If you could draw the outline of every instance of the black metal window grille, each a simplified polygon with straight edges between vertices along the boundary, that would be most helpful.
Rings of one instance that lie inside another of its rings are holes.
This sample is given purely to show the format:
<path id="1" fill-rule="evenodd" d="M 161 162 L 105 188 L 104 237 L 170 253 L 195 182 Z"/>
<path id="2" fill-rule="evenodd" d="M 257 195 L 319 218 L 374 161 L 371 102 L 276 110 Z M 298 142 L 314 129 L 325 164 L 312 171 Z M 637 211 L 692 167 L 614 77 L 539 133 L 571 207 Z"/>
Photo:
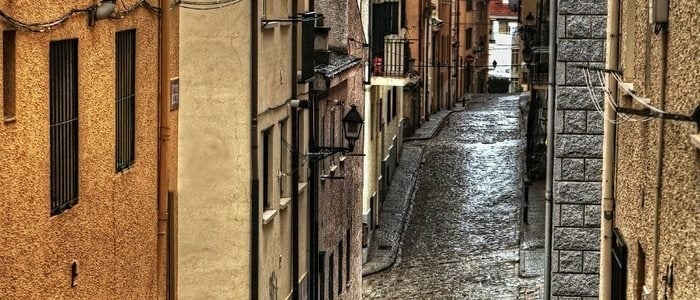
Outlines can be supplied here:
<path id="1" fill-rule="evenodd" d="M 128 30 L 116 33 L 115 43 L 116 45 L 116 63 L 115 67 L 116 71 L 115 82 L 116 91 L 115 120 L 115 158 L 116 172 L 120 172 L 128 168 L 133 165 L 135 158 L 135 56 L 136 30 Z"/>
<path id="2" fill-rule="evenodd" d="M 50 177 L 51 215 L 56 215 L 78 203 L 78 173 L 79 163 L 78 144 L 78 39 L 68 39 L 68 40 L 54 41 L 50 43 L 49 81 L 50 139 Z"/>

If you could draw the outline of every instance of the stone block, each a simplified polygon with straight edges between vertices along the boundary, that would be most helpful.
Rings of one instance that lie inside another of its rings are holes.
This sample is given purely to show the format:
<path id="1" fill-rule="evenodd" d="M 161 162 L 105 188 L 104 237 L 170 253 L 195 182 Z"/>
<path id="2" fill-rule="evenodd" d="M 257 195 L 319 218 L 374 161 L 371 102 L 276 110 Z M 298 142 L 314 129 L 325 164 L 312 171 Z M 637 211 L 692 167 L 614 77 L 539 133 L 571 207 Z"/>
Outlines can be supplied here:
<path id="1" fill-rule="evenodd" d="M 560 251 L 559 258 L 559 272 L 574 273 L 582 273 L 582 251 Z"/>
<path id="2" fill-rule="evenodd" d="M 587 205 L 584 209 L 584 226 L 589 227 L 599 227 L 600 225 L 601 212 L 600 211 L 600 205 Z"/>
<path id="3" fill-rule="evenodd" d="M 585 177 L 585 160 L 581 159 L 563 158 L 561 161 L 561 180 L 570 181 L 583 181 Z"/>
<path id="4" fill-rule="evenodd" d="M 567 63 L 565 62 L 557 62 L 556 65 L 556 81 L 558 85 L 565 85 L 566 83 L 566 77 L 567 69 L 566 67 Z"/>
<path id="5" fill-rule="evenodd" d="M 583 254 L 583 266 L 582 271 L 585 273 L 596 273 L 596 275 L 599 271 L 600 259 L 600 252 L 598 251 L 584 251 Z"/>
<path id="6" fill-rule="evenodd" d="M 558 227 L 553 228 L 553 249 L 562 250 L 581 250 L 598 251 L 600 242 L 599 236 L 600 232 L 598 228 L 580 228 Z"/>
<path id="7" fill-rule="evenodd" d="M 600 182 L 574 182 L 561 181 L 555 182 L 554 191 L 554 203 L 575 204 L 600 204 L 601 192 L 602 187 Z"/>
<path id="8" fill-rule="evenodd" d="M 571 157 L 602 158 L 602 145 L 603 137 L 600 135 L 566 135 L 560 134 L 556 136 L 555 151 L 555 155 L 558 157 Z"/>
<path id="9" fill-rule="evenodd" d="M 596 61 L 604 61 L 604 44 L 605 40 L 601 39 L 559 39 L 558 57 L 559 61 L 585 62 Z"/>
<path id="10" fill-rule="evenodd" d="M 587 15 L 570 15 L 566 17 L 566 38 L 591 38 L 591 20 L 593 16 Z"/>
<path id="11" fill-rule="evenodd" d="M 559 110 L 571 109 L 572 110 L 578 109 L 579 110 L 589 110 L 594 111 L 596 107 L 593 101 L 596 101 L 602 105 L 603 97 L 603 90 L 599 87 L 593 88 L 593 99 L 587 87 L 561 86 L 557 86 L 556 107 Z M 572 68 L 570 65 L 568 68 Z"/>
<path id="12" fill-rule="evenodd" d="M 573 133 L 577 134 L 582 133 L 586 133 L 586 129 L 587 123 L 586 119 L 587 117 L 587 111 L 572 110 L 564 111 L 564 133 Z"/>
<path id="13" fill-rule="evenodd" d="M 559 39 L 568 37 L 566 35 L 566 18 L 564 17 L 559 17 L 557 20 L 557 36 Z"/>
<path id="14" fill-rule="evenodd" d="M 564 111 L 558 111 L 560 110 L 556 111 L 555 112 L 555 133 L 559 134 L 564 132 Z"/>
<path id="15" fill-rule="evenodd" d="M 587 119 L 586 132 L 590 134 L 603 134 L 603 118 L 600 112 L 596 111 L 588 111 L 587 114 Z"/>
<path id="16" fill-rule="evenodd" d="M 559 272 L 559 252 L 561 251 L 553 250 L 551 260 L 552 258 L 552 272 L 554 273 Z"/>
<path id="17" fill-rule="evenodd" d="M 588 181 L 601 181 L 602 177 L 602 159 L 586 159 L 585 162 L 585 180 Z"/>
<path id="18" fill-rule="evenodd" d="M 561 226 L 576 227 L 580 227 L 584 225 L 584 205 L 570 205 L 561 205 L 561 211 L 560 215 L 561 221 Z"/>
<path id="19" fill-rule="evenodd" d="M 560 0 L 559 3 L 559 14 L 562 15 L 578 14 L 589 15 L 606 15 L 607 9 L 607 2 L 604 0 Z"/>
<path id="20" fill-rule="evenodd" d="M 594 38 L 606 38 L 607 16 L 601 15 L 597 15 L 595 16 L 591 16 L 591 36 Z"/>
<path id="21" fill-rule="evenodd" d="M 561 204 L 554 204 L 553 207 L 553 226 L 561 226 Z"/>
<path id="22" fill-rule="evenodd" d="M 586 81 L 584 75 L 584 69 L 577 66 L 586 65 L 582 63 L 574 62 L 576 63 L 566 63 L 567 67 L 566 72 L 566 85 L 571 86 L 586 86 Z"/>
<path id="23" fill-rule="evenodd" d="M 552 295 L 570 295 L 593 296 L 598 296 L 599 276 L 596 274 L 558 274 L 556 273 L 552 275 Z"/>
<path id="24" fill-rule="evenodd" d="M 554 180 L 561 180 L 562 176 L 562 171 L 561 167 L 562 165 L 561 160 L 563 160 L 559 158 L 555 158 L 554 161 L 553 170 Z"/>

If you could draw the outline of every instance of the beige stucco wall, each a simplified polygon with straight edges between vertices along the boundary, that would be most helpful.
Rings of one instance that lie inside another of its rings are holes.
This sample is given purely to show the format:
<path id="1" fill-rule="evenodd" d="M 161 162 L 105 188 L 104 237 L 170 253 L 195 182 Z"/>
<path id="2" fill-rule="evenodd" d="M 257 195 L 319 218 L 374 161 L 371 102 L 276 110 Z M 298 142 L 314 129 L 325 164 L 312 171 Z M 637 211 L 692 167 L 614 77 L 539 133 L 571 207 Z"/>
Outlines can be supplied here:
<path id="1" fill-rule="evenodd" d="M 16 94 L 16 123 L 0 123 L 0 207 L 5 212 L 0 218 L 0 279 L 0 295 L 12 299 L 46 299 L 51 298 L 96 299 L 157 298 L 157 271 L 156 229 L 158 74 L 158 18 L 145 9 L 139 8 L 121 20 L 101 20 L 93 27 L 87 27 L 85 14 L 79 13 L 44 33 L 32 33 L 18 29 L 16 37 Z M 79 65 L 79 205 L 50 218 L 49 106 L 49 41 L 78 37 Z M 137 45 L 136 112 L 136 163 L 121 175 L 114 172 L 114 114 L 115 110 L 114 67 L 114 31 L 136 28 Z M 42 22 L 55 19 L 73 8 L 89 7 L 93 1 L 14 1 L 0 3 L 0 10 L 17 19 L 27 22 Z M 79 265 L 78 286 L 70 288 L 70 266 L 75 259 Z M 124 0 L 127 7 L 137 1 Z"/>
<path id="2" fill-rule="evenodd" d="M 249 296 L 250 278 L 250 188 L 251 184 L 250 141 L 250 71 L 250 1 L 243 1 L 237 4 L 220 9 L 204 11 L 182 10 L 180 14 L 180 79 L 181 101 L 180 105 L 178 199 L 178 294 L 181 299 L 244 299 Z"/>
<path id="3" fill-rule="evenodd" d="M 657 296 L 661 299 L 664 288 L 662 276 L 666 274 L 666 266 L 673 261 L 673 288 L 668 288 L 670 299 L 695 299 L 700 292 L 697 280 L 700 276 L 698 244 L 700 240 L 700 208 L 697 203 L 700 198 L 700 152 L 689 143 L 688 135 L 698 133 L 694 123 L 666 120 L 663 132 L 665 142 L 662 159 L 661 190 L 659 228 L 659 250 L 658 265 L 654 265 L 654 209 L 657 174 L 657 164 L 659 119 L 643 122 L 628 122 L 617 126 L 616 203 L 616 215 L 615 224 L 621 231 L 629 250 L 627 298 L 638 298 L 637 278 L 642 270 L 638 268 L 639 248 L 646 254 L 643 284 L 651 289 L 654 271 L 658 274 L 658 287 Z M 690 115 L 700 103 L 696 96 L 700 93 L 700 62 L 697 58 L 698 48 L 696 31 L 698 20 L 695 2 L 684 0 L 671 6 L 669 26 L 667 98 L 663 110 L 672 113 Z M 636 94 L 651 99 L 651 106 L 660 107 L 660 66 L 664 61 L 661 56 L 661 36 L 653 34 L 653 27 L 647 25 L 648 10 L 645 1 L 632 0 L 623 2 L 621 62 L 625 81 L 634 83 Z M 621 99 L 621 106 L 642 108 L 625 99 Z"/>

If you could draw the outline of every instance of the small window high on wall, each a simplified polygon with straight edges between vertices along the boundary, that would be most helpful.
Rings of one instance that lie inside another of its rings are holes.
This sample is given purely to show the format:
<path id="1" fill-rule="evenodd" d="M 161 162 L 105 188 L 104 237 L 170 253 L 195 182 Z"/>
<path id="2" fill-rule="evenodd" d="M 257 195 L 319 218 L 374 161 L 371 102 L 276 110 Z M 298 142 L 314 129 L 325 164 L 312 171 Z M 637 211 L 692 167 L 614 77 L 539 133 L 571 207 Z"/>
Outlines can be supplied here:
<path id="1" fill-rule="evenodd" d="M 3 31 L 2 58 L 2 65 L 3 107 L 3 118 L 5 122 L 10 122 L 15 120 L 16 110 L 16 85 L 15 87 L 16 81 L 16 50 L 15 39 L 16 35 L 14 30 Z"/>
<path id="2" fill-rule="evenodd" d="M 136 53 L 135 48 L 136 39 L 135 30 L 116 32 L 116 65 L 115 88 L 116 86 L 115 125 L 115 154 L 116 172 L 120 172 L 128 168 L 133 165 L 135 158 L 135 77 L 135 57 Z"/>

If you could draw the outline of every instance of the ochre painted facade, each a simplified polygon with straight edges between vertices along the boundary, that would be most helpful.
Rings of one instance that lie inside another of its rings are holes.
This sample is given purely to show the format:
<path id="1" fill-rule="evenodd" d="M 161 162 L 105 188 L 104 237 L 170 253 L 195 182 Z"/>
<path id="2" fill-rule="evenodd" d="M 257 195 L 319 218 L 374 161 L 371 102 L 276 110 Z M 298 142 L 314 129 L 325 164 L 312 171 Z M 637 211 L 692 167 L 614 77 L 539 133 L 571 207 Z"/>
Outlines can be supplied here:
<path id="1" fill-rule="evenodd" d="M 0 121 L 0 206 L 4 212 L 0 218 L 0 286 L 0 296 L 12 299 L 151 299 L 165 297 L 165 266 L 157 263 L 165 260 L 165 251 L 157 253 L 157 202 L 159 71 L 159 17 L 141 5 L 122 19 L 97 21 L 94 27 L 87 27 L 87 13 L 77 13 L 43 32 L 32 32 L 3 23 L 2 30 L 16 30 L 16 113 L 14 122 Z M 50 215 L 49 58 L 49 43 L 54 40 L 78 38 L 79 200 L 77 205 L 54 216 Z M 115 173 L 115 32 L 136 28 L 136 78 L 135 163 L 123 172 Z M 74 9 L 93 6 L 93 1 L 64 1 L 7 1 L 0 3 L 0 11 L 22 22 L 41 23 L 56 19 Z M 78 265 L 77 286 L 71 287 L 71 264 L 75 261 Z M 171 124 L 177 124 L 176 111 L 168 114 Z M 177 60 L 170 66 L 172 74 L 177 75 Z M 130 7 L 138 1 L 125 0 L 123 5 Z"/>
<path id="2" fill-rule="evenodd" d="M 660 131 L 660 120 L 655 118 L 644 122 L 625 122 L 617 126 L 616 149 L 615 213 L 614 226 L 619 229 L 628 249 L 627 264 L 627 299 L 638 299 L 644 285 L 655 294 L 657 299 L 695 299 L 700 293 L 698 262 L 700 258 L 698 247 L 700 240 L 700 205 L 700 151 L 689 142 L 689 135 L 698 133 L 695 123 L 667 120 Z M 650 99 L 650 104 L 667 112 L 690 116 L 700 103 L 697 97 L 700 92 L 700 62 L 697 58 L 699 47 L 696 33 L 698 24 L 697 2 L 685 0 L 672 3 L 669 15 L 667 57 L 663 57 L 663 34 L 654 34 L 654 27 L 648 24 L 648 10 L 646 1 L 636 0 L 626 0 L 621 3 L 621 34 L 620 62 L 624 81 L 633 84 L 636 95 Z M 629 97 L 619 97 L 620 106 L 642 109 L 640 104 L 632 102 Z M 670 287 L 662 277 L 670 274 L 667 267 L 673 263 L 673 283 Z M 666 79 L 666 93 L 665 104 L 661 104 L 662 77 Z M 659 154 L 662 172 L 657 172 Z M 655 220 L 658 220 L 658 236 L 655 232 Z M 659 144 L 659 133 L 663 136 L 663 145 Z M 666 66 L 667 73 L 662 74 L 662 65 Z M 655 183 L 660 178 L 660 187 Z M 658 187 L 660 197 L 656 198 Z M 664 292 L 668 293 L 668 298 L 664 297 Z"/>

